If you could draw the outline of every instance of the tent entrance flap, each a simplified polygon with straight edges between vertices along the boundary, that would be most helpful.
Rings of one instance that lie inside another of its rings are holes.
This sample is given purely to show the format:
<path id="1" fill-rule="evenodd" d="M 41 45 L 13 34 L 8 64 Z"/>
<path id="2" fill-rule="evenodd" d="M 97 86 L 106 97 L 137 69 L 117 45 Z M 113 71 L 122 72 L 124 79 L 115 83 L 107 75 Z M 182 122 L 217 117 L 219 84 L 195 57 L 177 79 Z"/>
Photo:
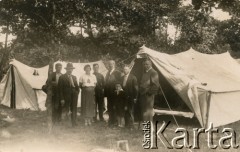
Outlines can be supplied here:
<path id="1" fill-rule="evenodd" d="M 178 111 L 190 112 L 191 111 L 186 104 L 175 90 L 170 84 L 167 80 L 159 70 L 158 71 L 156 67 L 153 63 L 153 67 L 158 73 L 159 77 L 159 81 L 161 85 L 165 95 L 171 108 L 172 109 Z M 144 59 L 142 58 L 137 58 L 136 60 L 135 58 L 135 63 L 131 71 L 131 73 L 137 77 L 138 83 L 140 83 L 142 74 L 139 74 L 143 72 L 143 68 L 142 63 Z M 155 102 L 154 105 L 155 109 L 160 109 L 165 108 L 163 109 L 168 109 L 168 106 L 160 90 L 159 93 L 155 98 Z"/>
<path id="2" fill-rule="evenodd" d="M 12 83 L 11 88 L 11 94 L 10 99 L 11 97 L 10 102 L 10 107 L 14 109 L 16 108 L 16 93 L 15 95 L 16 91 L 15 82 L 14 67 L 11 65 L 10 69 L 11 71 L 11 75 L 12 81 L 11 85 Z"/>

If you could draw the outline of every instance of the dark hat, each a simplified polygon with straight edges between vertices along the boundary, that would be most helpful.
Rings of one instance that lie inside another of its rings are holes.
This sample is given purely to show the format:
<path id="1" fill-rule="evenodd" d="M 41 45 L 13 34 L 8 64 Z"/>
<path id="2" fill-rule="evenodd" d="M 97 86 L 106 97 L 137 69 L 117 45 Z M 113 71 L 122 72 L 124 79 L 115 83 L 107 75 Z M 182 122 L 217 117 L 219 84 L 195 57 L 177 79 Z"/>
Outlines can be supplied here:
<path id="1" fill-rule="evenodd" d="M 67 69 L 76 69 L 74 68 L 72 63 L 67 63 L 66 67 L 64 68 Z"/>
<path id="2" fill-rule="evenodd" d="M 63 65 L 61 63 L 57 63 L 56 62 L 55 67 L 59 67 Z"/>

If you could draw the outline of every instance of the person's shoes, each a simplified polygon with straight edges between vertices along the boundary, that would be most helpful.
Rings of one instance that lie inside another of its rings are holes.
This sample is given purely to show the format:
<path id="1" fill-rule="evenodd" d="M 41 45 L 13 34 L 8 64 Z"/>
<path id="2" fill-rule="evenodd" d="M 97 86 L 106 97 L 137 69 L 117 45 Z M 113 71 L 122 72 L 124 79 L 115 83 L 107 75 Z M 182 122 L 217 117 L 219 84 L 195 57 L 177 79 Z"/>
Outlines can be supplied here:
<path id="1" fill-rule="evenodd" d="M 124 128 L 124 126 L 122 125 L 118 125 L 119 128 Z"/>

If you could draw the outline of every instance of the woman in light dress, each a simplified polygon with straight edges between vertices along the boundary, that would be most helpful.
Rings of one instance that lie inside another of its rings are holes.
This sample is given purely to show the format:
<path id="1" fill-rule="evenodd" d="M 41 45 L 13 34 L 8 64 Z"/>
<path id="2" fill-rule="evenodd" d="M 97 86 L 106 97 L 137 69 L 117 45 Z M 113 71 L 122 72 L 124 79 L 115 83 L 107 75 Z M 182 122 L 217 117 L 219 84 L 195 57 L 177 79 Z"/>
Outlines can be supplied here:
<path id="1" fill-rule="evenodd" d="M 79 81 L 79 85 L 82 90 L 81 95 L 81 113 L 84 118 L 85 122 L 85 126 L 90 126 L 93 120 L 93 118 L 95 115 L 95 88 L 97 81 L 96 76 L 91 73 L 91 66 L 89 65 L 85 65 L 84 68 L 85 74 L 81 76 Z"/>

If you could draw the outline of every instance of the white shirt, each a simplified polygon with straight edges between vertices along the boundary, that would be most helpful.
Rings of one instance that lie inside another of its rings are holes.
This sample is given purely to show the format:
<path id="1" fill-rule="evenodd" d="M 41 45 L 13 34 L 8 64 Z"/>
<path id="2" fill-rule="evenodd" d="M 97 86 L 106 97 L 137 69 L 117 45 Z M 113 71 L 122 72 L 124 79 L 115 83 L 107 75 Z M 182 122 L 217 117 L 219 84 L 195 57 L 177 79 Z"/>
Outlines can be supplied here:
<path id="1" fill-rule="evenodd" d="M 152 67 L 147 70 L 146 69 L 146 73 L 150 71 L 152 68 Z"/>
<path id="2" fill-rule="evenodd" d="M 72 77 L 71 73 L 70 75 L 68 75 L 69 80 L 72 87 L 75 87 Z"/>
<path id="3" fill-rule="evenodd" d="M 79 80 L 79 83 L 81 83 L 83 87 L 95 87 L 96 86 L 97 80 L 95 75 L 91 74 L 89 75 L 85 74 L 81 76 Z"/>
<path id="4" fill-rule="evenodd" d="M 126 74 L 128 75 L 124 75 L 123 84 L 124 88 L 125 87 L 128 79 L 128 77 L 130 73 Z"/>
<path id="5" fill-rule="evenodd" d="M 115 69 L 112 69 L 110 72 L 110 76 L 112 74 Z"/>

